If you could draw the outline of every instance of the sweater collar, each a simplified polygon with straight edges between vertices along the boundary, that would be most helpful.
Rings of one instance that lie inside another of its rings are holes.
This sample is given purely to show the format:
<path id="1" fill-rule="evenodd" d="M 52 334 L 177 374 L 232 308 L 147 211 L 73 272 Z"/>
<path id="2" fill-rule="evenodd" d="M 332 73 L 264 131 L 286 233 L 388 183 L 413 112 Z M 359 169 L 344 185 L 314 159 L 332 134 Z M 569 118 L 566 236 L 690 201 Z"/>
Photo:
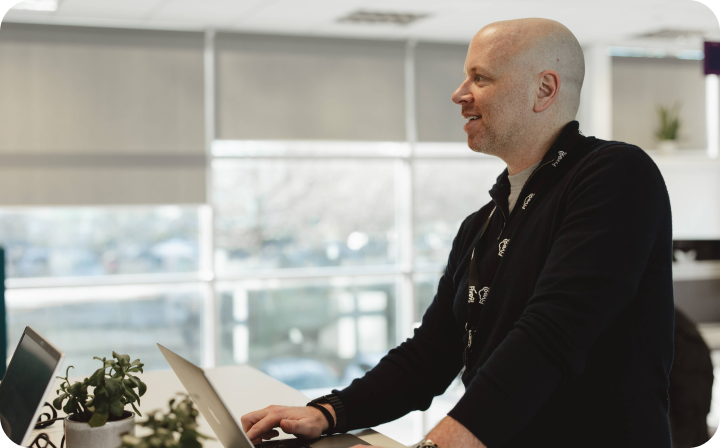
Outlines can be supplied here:
<path id="1" fill-rule="evenodd" d="M 562 161 L 582 137 L 579 131 L 579 124 L 576 120 L 566 124 L 560 135 L 555 141 L 546 153 L 537 169 L 541 169 L 547 164 L 553 168 L 557 168 L 562 165 Z M 507 167 L 498 177 L 495 184 L 491 189 L 489 193 L 495 204 L 503 210 L 505 216 L 509 216 L 508 203 L 508 198 L 510 191 L 510 184 L 508 178 Z M 546 170 L 543 171 L 552 171 L 554 175 L 560 172 L 557 170 Z M 536 181 L 536 179 L 530 179 L 530 183 Z M 526 184 L 523 190 L 528 186 Z"/>

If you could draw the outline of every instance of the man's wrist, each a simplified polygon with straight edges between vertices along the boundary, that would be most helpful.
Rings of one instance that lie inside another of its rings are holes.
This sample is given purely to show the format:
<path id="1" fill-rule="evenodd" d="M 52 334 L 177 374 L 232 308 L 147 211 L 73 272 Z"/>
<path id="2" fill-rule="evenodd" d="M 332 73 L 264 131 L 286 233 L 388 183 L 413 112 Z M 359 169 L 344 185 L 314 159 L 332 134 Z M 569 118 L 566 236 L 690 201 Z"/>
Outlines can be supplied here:
<path id="1" fill-rule="evenodd" d="M 335 411 L 332 405 L 328 403 L 319 403 L 320 406 L 322 406 L 328 410 L 331 414 L 334 420 L 336 425 L 337 425 L 337 416 Z"/>
<path id="2" fill-rule="evenodd" d="M 322 416 L 321 419 L 326 422 L 321 426 L 321 433 L 329 435 L 334 433 L 335 427 L 336 425 L 334 417 L 328 409 L 320 404 L 313 402 L 308 402 L 307 406 L 316 410 L 320 412 Z"/>
<path id="3" fill-rule="evenodd" d="M 318 398 L 309 402 L 311 403 L 322 406 L 330 412 L 334 420 L 334 432 L 344 433 L 347 427 L 346 422 L 346 414 L 344 405 L 337 394 L 333 393 Z"/>

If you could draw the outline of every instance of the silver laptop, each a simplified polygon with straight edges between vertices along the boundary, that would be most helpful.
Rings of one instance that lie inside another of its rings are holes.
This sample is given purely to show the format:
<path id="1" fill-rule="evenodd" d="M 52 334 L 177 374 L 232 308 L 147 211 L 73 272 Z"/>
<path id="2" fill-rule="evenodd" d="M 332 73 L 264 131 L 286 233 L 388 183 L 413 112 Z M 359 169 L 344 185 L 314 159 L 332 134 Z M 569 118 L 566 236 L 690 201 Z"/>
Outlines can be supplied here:
<path id="1" fill-rule="evenodd" d="M 64 354 L 47 340 L 34 330 L 28 326 L 24 332 L 7 368 L 5 375 L 0 384 L 0 424 L 3 430 L 10 440 L 18 445 L 25 446 L 29 443 L 30 434 L 34 428 L 46 399 L 62 365 Z"/>
<path id="2" fill-rule="evenodd" d="M 320 448 L 349 448 L 356 445 L 370 445 L 361 439 L 353 435 L 347 434 L 339 434 L 311 440 L 297 438 L 263 442 L 256 445 L 252 443 L 243 429 L 237 422 L 213 387 L 203 370 L 180 356 L 159 344 L 157 344 L 162 353 L 199 409 L 200 412 L 210 425 L 216 436 L 225 448 L 252 448 L 256 447 L 289 448 L 301 448 L 305 447 Z"/>

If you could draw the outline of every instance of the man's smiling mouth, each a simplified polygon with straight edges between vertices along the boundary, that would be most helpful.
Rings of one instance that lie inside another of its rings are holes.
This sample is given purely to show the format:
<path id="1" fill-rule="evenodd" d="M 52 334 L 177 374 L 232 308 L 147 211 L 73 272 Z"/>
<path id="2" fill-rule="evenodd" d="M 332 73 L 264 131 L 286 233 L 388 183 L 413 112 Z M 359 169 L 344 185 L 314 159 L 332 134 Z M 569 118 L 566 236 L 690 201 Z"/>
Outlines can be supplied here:
<path id="1" fill-rule="evenodd" d="M 481 116 L 467 116 L 466 119 L 468 123 L 474 120 L 481 118 Z"/>

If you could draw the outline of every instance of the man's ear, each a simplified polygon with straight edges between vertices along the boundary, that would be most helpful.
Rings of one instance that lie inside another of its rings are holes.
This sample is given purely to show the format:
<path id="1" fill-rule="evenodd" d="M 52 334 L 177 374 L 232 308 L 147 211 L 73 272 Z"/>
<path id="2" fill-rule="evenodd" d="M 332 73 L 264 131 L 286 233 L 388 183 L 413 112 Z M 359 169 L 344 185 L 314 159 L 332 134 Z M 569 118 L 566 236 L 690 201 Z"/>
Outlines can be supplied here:
<path id="1" fill-rule="evenodd" d="M 539 76 L 539 84 L 535 99 L 534 112 L 543 112 L 555 101 L 559 91 L 561 82 L 559 74 L 553 70 L 548 70 L 543 72 Z"/>

